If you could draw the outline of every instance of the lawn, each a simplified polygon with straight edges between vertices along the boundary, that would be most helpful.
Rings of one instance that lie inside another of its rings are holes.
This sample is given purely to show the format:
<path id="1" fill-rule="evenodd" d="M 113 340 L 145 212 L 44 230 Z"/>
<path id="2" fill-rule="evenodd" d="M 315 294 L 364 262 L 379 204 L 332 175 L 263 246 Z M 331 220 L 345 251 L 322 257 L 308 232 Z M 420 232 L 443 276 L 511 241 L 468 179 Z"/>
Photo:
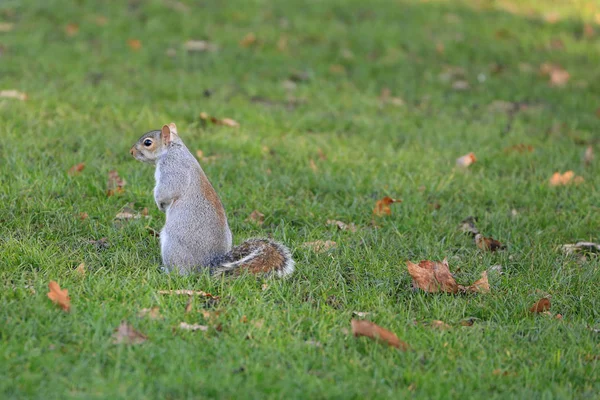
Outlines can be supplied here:
<path id="1" fill-rule="evenodd" d="M 0 90 L 16 90 L 27 95 L 26 101 L 0 91 L 0 398 L 163 399 L 188 398 L 597 398 L 600 388 L 600 259 L 594 254 L 564 254 L 561 244 L 600 240 L 600 4 L 594 1 L 418 0 L 243 1 L 159 0 L 102 1 L 8 0 L 0 3 Z M 191 152 L 202 151 L 201 164 L 223 200 L 236 243 L 255 236 L 270 236 L 290 246 L 298 268 L 289 279 L 182 277 L 159 272 L 159 244 L 147 228 L 160 229 L 165 218 L 152 201 L 153 169 L 132 159 L 128 149 L 143 133 L 174 121 Z M 447 259 L 458 283 L 469 284 L 489 271 L 490 294 L 430 294 L 412 289 L 406 261 Z M 350 320 L 367 319 L 395 333 L 411 347 L 406 352 L 351 333 Z M 467 216 L 475 216 L 481 232 L 506 244 L 506 251 L 484 252 L 458 226 Z M 148 338 L 141 345 L 113 344 L 113 331 L 125 320 Z M 50 280 L 69 290 L 72 310 L 64 312 L 47 298 Z M 126 183 L 122 192 L 107 197 L 108 173 L 115 170 Z M 391 215 L 373 216 L 376 201 L 386 196 L 403 200 L 391 205 Z M 164 295 L 159 290 L 200 289 L 219 298 Z M 581 182 L 551 186 L 552 174 L 572 170 Z M 533 314 L 528 309 L 541 298 L 551 299 L 549 313 Z M 456 165 L 456 159 L 473 151 L 478 161 L 464 169 Z M 304 243 L 334 240 L 333 248 L 320 252 Z M 209 330 L 192 332 L 178 328 L 181 322 L 207 326 Z M 356 225 L 355 231 L 326 224 L 329 219 Z M 141 218 L 115 219 L 128 206 Z M 265 216 L 262 224 L 247 217 L 256 209 Z M 239 128 L 219 124 L 225 117 L 238 122 Z M 158 306 L 159 318 L 139 312 Z M 82 171 L 68 171 L 83 162 Z"/>

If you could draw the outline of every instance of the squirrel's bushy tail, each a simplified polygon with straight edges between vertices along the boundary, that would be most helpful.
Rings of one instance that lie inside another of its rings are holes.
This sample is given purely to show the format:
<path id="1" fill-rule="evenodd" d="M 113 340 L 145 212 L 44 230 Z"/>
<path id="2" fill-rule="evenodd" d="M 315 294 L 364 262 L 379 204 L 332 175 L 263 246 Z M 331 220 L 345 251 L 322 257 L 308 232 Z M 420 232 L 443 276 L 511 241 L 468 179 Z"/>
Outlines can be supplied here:
<path id="1" fill-rule="evenodd" d="M 294 270 L 294 262 L 287 247 L 279 243 L 269 239 L 250 239 L 235 247 L 229 252 L 215 261 L 212 268 L 211 268 L 213 275 L 226 274 L 235 274 L 240 273 L 245 270 L 254 274 L 263 274 L 273 276 L 284 277 L 291 274 Z"/>

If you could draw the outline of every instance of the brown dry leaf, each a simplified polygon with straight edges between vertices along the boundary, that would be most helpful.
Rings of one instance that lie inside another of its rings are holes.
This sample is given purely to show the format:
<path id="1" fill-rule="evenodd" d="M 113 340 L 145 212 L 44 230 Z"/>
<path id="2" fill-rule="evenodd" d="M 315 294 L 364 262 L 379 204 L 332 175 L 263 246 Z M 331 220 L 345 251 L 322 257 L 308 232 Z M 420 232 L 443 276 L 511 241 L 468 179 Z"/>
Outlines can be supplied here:
<path id="1" fill-rule="evenodd" d="M 201 331 L 208 331 L 208 326 L 196 324 L 189 324 L 185 322 L 181 322 L 179 325 L 179 328 L 185 330 L 196 331 L 200 330 Z"/>
<path id="2" fill-rule="evenodd" d="M 9 32 L 13 30 L 14 28 L 14 23 L 0 22 L 0 32 Z"/>
<path id="3" fill-rule="evenodd" d="M 142 44 L 140 40 L 136 39 L 128 39 L 127 43 L 131 50 L 136 51 L 140 50 L 142 46 Z"/>
<path id="4" fill-rule="evenodd" d="M 476 320 L 476 318 L 467 318 L 460 321 L 460 323 L 461 326 L 466 326 L 468 327 L 473 326 Z"/>
<path id="5" fill-rule="evenodd" d="M 263 225 L 265 216 L 264 214 L 257 210 L 254 210 L 248 217 L 246 220 L 248 222 L 252 222 L 256 224 L 257 225 Z"/>
<path id="6" fill-rule="evenodd" d="M 583 37 L 587 39 L 590 39 L 594 37 L 595 36 L 595 32 L 594 27 L 590 24 L 585 23 L 583 27 Z"/>
<path id="7" fill-rule="evenodd" d="M 145 308 L 141 309 L 138 313 L 138 317 L 142 318 L 147 317 L 154 320 L 161 318 L 163 317 L 160 313 L 160 308 L 157 306 L 154 307 L 150 308 Z"/>
<path id="8" fill-rule="evenodd" d="M 256 44 L 257 40 L 256 36 L 253 32 L 249 32 L 251 33 L 246 34 L 243 39 L 239 42 L 240 46 L 247 48 L 255 44 Z"/>
<path id="9" fill-rule="evenodd" d="M 490 292 L 490 288 L 489 284 L 487 271 L 483 271 L 480 279 L 476 281 L 471 285 L 465 288 L 466 292 L 477 293 L 488 293 Z"/>
<path id="10" fill-rule="evenodd" d="M 218 46 L 214 44 L 204 40 L 189 40 L 184 43 L 184 49 L 189 52 L 213 52 L 218 50 Z"/>
<path id="11" fill-rule="evenodd" d="M 381 91 L 379 99 L 383 103 L 391 104 L 397 106 L 404 106 L 405 102 L 402 98 L 398 97 L 393 97 L 392 94 L 391 90 L 388 88 L 383 88 Z"/>
<path id="12" fill-rule="evenodd" d="M 268 289 L 269 287 L 269 285 L 265 283 L 263 283 L 261 287 L 262 291 L 264 291 Z"/>
<path id="13" fill-rule="evenodd" d="M 116 328 L 112 336 L 113 338 L 112 344 L 128 344 L 133 345 L 142 343 L 147 340 L 147 336 L 136 330 L 128 323 L 126 321 L 122 321 L 118 328 Z"/>
<path id="14" fill-rule="evenodd" d="M 413 287 L 419 288 L 426 292 L 431 293 L 443 292 L 450 293 L 458 293 L 459 287 L 450 273 L 447 259 L 445 259 L 441 262 L 435 262 L 427 260 L 423 260 L 419 264 L 415 264 L 410 261 L 406 262 L 409 273 L 413 279 Z"/>
<path id="15" fill-rule="evenodd" d="M 66 32 L 67 36 L 72 37 L 76 35 L 79 31 L 79 25 L 75 23 L 70 23 L 65 26 L 65 34 Z"/>
<path id="16" fill-rule="evenodd" d="M 489 251 L 493 252 L 499 250 L 503 250 L 507 247 L 497 240 L 490 237 L 485 237 L 480 234 L 476 234 L 474 239 L 476 244 L 478 248 L 485 251 Z"/>
<path id="17" fill-rule="evenodd" d="M 0 90 L 0 98 L 10 98 L 19 100 L 24 101 L 28 99 L 28 95 L 25 93 L 15 90 Z"/>
<path id="18" fill-rule="evenodd" d="M 554 39 L 551 39 L 549 46 L 551 49 L 558 50 L 564 50 L 565 46 L 563 41 L 562 40 L 557 38 L 552 38 Z"/>
<path id="19" fill-rule="evenodd" d="M 76 272 L 82 277 L 83 277 L 87 274 L 86 273 L 85 263 L 80 263 L 78 267 L 76 268 Z"/>
<path id="20" fill-rule="evenodd" d="M 457 166 L 466 168 L 477 161 L 475 154 L 472 152 L 458 158 L 456 161 Z"/>
<path id="21" fill-rule="evenodd" d="M 566 244 L 561 247 L 564 252 L 569 255 L 570 254 L 581 252 L 596 253 L 600 253 L 600 245 L 592 242 L 578 242 L 575 244 Z"/>
<path id="22" fill-rule="evenodd" d="M 219 119 L 215 117 L 213 117 L 204 112 L 201 112 L 199 116 L 201 120 L 205 121 L 209 121 L 214 124 L 217 125 L 221 125 L 236 128 L 240 126 L 238 122 L 232 119 L 228 118 Z"/>
<path id="23" fill-rule="evenodd" d="M 545 312 L 549 310 L 551 305 L 550 300 L 547 298 L 542 298 L 537 302 L 530 308 L 530 312 L 535 313 L 541 313 Z"/>
<path id="24" fill-rule="evenodd" d="M 352 332 L 355 337 L 364 336 L 377 340 L 404 351 L 408 350 L 408 344 L 402 341 L 393 333 L 369 321 L 352 319 L 351 322 Z"/>
<path id="25" fill-rule="evenodd" d="M 403 201 L 399 199 L 394 199 L 388 196 L 387 196 L 382 199 L 377 201 L 374 210 L 373 209 L 373 214 L 377 216 L 391 215 L 391 210 L 390 205 L 394 203 L 398 203 Z"/>
<path id="26" fill-rule="evenodd" d="M 451 329 L 451 326 L 440 320 L 433 320 L 429 325 L 430 327 L 441 330 L 446 330 Z"/>
<path id="27" fill-rule="evenodd" d="M 108 23 L 108 19 L 104 16 L 99 15 L 101 16 L 96 16 L 94 20 L 95 24 L 99 26 L 103 26 L 107 24 Z"/>
<path id="28" fill-rule="evenodd" d="M 68 312 L 70 309 L 70 298 L 68 295 L 68 289 L 61 289 L 58 283 L 54 281 L 50 281 L 48 286 L 50 291 L 47 294 L 48 298 L 53 302 L 61 307 L 64 311 Z"/>
<path id="29" fill-rule="evenodd" d="M 594 150 L 592 146 L 591 145 L 587 147 L 583 157 L 584 163 L 587 166 L 591 165 L 594 159 Z"/>
<path id="30" fill-rule="evenodd" d="M 319 240 L 311 242 L 304 242 L 303 247 L 311 249 L 317 253 L 320 253 L 328 251 L 336 247 L 337 243 L 333 241 L 327 240 L 325 241 Z"/>
<path id="31" fill-rule="evenodd" d="M 549 181 L 550 186 L 557 186 L 568 185 L 572 183 L 578 184 L 584 181 L 583 177 L 579 176 L 576 176 L 574 172 L 569 170 L 562 174 L 559 172 L 555 172 L 552 176 Z"/>
<path id="32" fill-rule="evenodd" d="M 180 289 L 182 290 L 160 290 L 159 289 L 158 294 L 172 295 L 180 295 L 197 296 L 209 298 L 218 299 L 219 297 L 203 291 L 199 291 Z"/>
<path id="33" fill-rule="evenodd" d="M 559 64 L 545 63 L 540 66 L 540 73 L 544 76 L 548 76 L 550 81 L 550 86 L 560 87 L 566 85 L 570 78 L 570 74 L 563 68 Z"/>
<path id="34" fill-rule="evenodd" d="M 288 37 L 285 35 L 281 35 L 283 36 L 280 36 L 277 42 L 277 47 L 278 51 L 283 52 L 285 52 L 288 48 Z"/>
<path id="35" fill-rule="evenodd" d="M 120 194 L 124 192 L 124 187 L 127 183 L 121 178 L 116 170 L 112 170 L 108 173 L 107 196 L 112 196 L 116 194 Z"/>
<path id="36" fill-rule="evenodd" d="M 313 159 L 311 158 L 309 161 L 309 166 L 314 173 L 317 173 L 318 171 L 318 167 Z"/>
<path id="37" fill-rule="evenodd" d="M 185 307 L 185 312 L 186 314 L 192 311 L 193 307 L 193 297 L 190 297 L 187 302 L 186 306 Z"/>
<path id="38" fill-rule="evenodd" d="M 79 219 L 83 221 L 87 219 L 88 219 L 89 216 L 88 213 L 84 212 L 80 212 L 79 215 Z"/>
<path id="39" fill-rule="evenodd" d="M 339 230 L 347 230 L 353 233 L 357 231 L 357 226 L 353 223 L 347 224 L 341 221 L 335 220 L 327 220 L 326 224 L 328 225 L 332 225 L 336 226 Z"/>
<path id="40" fill-rule="evenodd" d="M 471 235 L 475 236 L 480 233 L 479 232 L 478 228 L 475 226 L 476 218 L 472 216 L 470 216 L 461 221 L 461 222 L 458 229 L 464 233 L 470 233 Z"/>
<path id="41" fill-rule="evenodd" d="M 81 162 L 83 163 L 79 163 L 71 167 L 68 171 L 68 175 L 74 176 L 80 173 L 84 170 L 85 166 L 85 163 Z"/>
<path id="42" fill-rule="evenodd" d="M 207 156 L 205 157 L 203 152 L 202 150 L 198 150 L 197 149 L 196 154 L 199 160 L 203 163 L 211 163 L 215 161 L 220 158 L 220 156 L 215 154 L 216 155 Z"/>

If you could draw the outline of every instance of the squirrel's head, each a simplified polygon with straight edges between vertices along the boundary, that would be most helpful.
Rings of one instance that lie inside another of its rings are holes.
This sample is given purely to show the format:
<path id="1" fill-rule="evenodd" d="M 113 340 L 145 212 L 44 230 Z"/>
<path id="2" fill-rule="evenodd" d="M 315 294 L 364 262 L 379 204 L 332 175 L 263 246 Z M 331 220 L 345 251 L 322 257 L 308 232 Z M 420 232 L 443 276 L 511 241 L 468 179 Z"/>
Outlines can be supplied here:
<path id="1" fill-rule="evenodd" d="M 177 134 L 177 127 L 173 122 L 168 125 L 164 125 L 161 130 L 155 130 L 148 132 L 141 137 L 130 150 L 130 154 L 135 158 L 140 161 L 148 163 L 155 164 L 157 160 L 172 144 L 181 142 Z"/>

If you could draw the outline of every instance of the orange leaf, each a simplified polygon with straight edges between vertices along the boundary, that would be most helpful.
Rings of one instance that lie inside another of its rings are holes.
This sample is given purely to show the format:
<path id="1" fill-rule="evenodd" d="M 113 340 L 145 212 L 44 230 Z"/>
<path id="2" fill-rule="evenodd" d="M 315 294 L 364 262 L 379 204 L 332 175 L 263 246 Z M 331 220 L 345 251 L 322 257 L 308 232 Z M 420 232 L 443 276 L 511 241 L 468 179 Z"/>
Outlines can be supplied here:
<path id="1" fill-rule="evenodd" d="M 373 212 L 376 216 L 391 215 L 391 210 L 390 205 L 394 203 L 401 202 L 403 201 L 399 199 L 394 199 L 388 196 L 387 196 L 382 199 L 377 201 L 374 209 Z"/>
<path id="2" fill-rule="evenodd" d="M 317 253 L 325 252 L 331 249 L 336 247 L 337 243 L 335 241 L 325 240 L 327 241 L 318 240 L 317 241 L 309 242 L 305 242 L 302 247 L 305 247 L 310 248 Z"/>
<path id="3" fill-rule="evenodd" d="M 472 152 L 460 157 L 456 160 L 456 164 L 460 167 L 465 167 L 465 168 L 469 166 L 477 161 L 475 154 Z"/>
<path id="4" fill-rule="evenodd" d="M 468 292 L 477 293 L 488 293 L 490 292 L 490 288 L 488 278 L 487 271 L 483 271 L 481 275 L 481 278 L 475 282 L 470 286 L 466 288 Z"/>
<path id="5" fill-rule="evenodd" d="M 11 98 L 23 101 L 27 100 L 28 97 L 27 94 L 16 90 L 0 90 L 0 98 Z"/>
<path id="6" fill-rule="evenodd" d="M 446 330 L 451 329 L 451 326 L 440 320 L 433 320 L 430 324 L 429 323 L 430 327 L 441 330 Z"/>
<path id="7" fill-rule="evenodd" d="M 48 298 L 53 302 L 61 307 L 63 310 L 68 312 L 70 309 L 70 298 L 68 295 L 68 289 L 61 289 L 58 283 L 54 281 L 50 281 L 49 285 L 48 285 L 50 292 L 47 293 Z"/>
<path id="8" fill-rule="evenodd" d="M 70 24 L 66 25 L 65 30 L 66 34 L 71 37 L 76 35 L 78 33 L 79 29 L 79 28 L 78 24 L 72 23 L 68 23 Z"/>
<path id="9" fill-rule="evenodd" d="M 246 221 L 250 221 L 255 223 L 258 225 L 262 225 L 264 222 L 264 217 L 266 216 L 259 211 L 258 210 L 254 210 L 249 216 L 246 220 Z"/>
<path id="10" fill-rule="evenodd" d="M 563 68 L 559 65 L 550 63 L 545 63 L 540 66 L 540 71 L 543 76 L 548 76 L 550 80 L 550 86 L 560 87 L 566 85 L 570 78 L 570 74 Z"/>
<path id="11" fill-rule="evenodd" d="M 569 170 L 562 174 L 558 172 L 555 172 L 549 181 L 550 186 L 557 186 L 566 185 L 574 183 L 578 184 L 584 181 L 583 177 L 574 175 L 574 172 Z"/>
<path id="12" fill-rule="evenodd" d="M 419 264 L 415 264 L 410 261 L 406 262 L 409 273 L 413 279 L 413 286 L 421 289 L 429 293 L 436 293 L 440 291 L 448 293 L 458 293 L 459 287 L 450 273 L 448 263 L 446 259 L 441 262 L 435 262 L 427 260 L 423 260 Z"/>
<path id="13" fill-rule="evenodd" d="M 530 308 L 530 312 L 535 313 L 541 313 L 549 310 L 551 305 L 550 300 L 547 298 L 542 298 L 537 302 Z"/>
<path id="14" fill-rule="evenodd" d="M 243 47 L 249 47 L 255 44 L 257 41 L 256 35 L 254 33 L 250 32 L 251 33 L 246 34 L 239 44 Z"/>
<path id="15" fill-rule="evenodd" d="M 129 39 L 127 42 L 128 46 L 134 51 L 137 51 L 141 49 L 142 45 L 141 41 L 137 39 Z"/>
<path id="16" fill-rule="evenodd" d="M 351 322 L 352 332 L 354 336 L 365 336 L 374 339 L 400 349 L 404 351 L 408 350 L 408 344 L 402 341 L 393 333 L 369 321 L 352 319 Z"/>
<path id="17" fill-rule="evenodd" d="M 502 243 L 490 237 L 485 237 L 480 234 L 476 234 L 474 239 L 476 244 L 478 248 L 485 251 L 489 251 L 493 252 L 498 250 L 502 250 L 506 248 Z"/>
<path id="18" fill-rule="evenodd" d="M 73 166 L 68 170 L 68 174 L 72 176 L 76 175 L 83 171 L 83 170 L 85 167 L 85 163 L 79 163 Z"/>

